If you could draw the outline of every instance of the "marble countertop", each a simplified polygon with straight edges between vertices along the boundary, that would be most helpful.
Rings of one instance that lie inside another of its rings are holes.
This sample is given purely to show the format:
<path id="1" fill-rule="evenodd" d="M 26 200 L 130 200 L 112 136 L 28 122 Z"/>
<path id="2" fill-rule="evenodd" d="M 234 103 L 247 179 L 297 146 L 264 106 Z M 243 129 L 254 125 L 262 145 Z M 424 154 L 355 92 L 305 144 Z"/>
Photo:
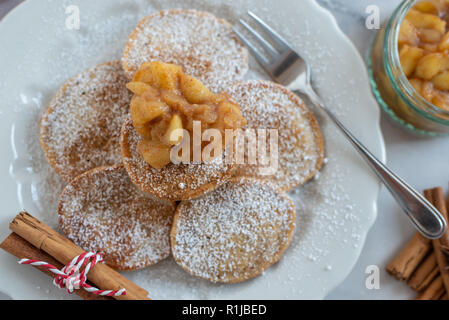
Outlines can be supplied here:
<path id="1" fill-rule="evenodd" d="M 327 299 L 409 299 L 414 297 L 415 293 L 404 284 L 397 281 L 385 272 L 385 266 L 389 261 L 414 233 L 414 229 L 387 190 L 383 188 L 379 197 L 378 206 L 378 219 L 369 233 L 361 255 L 356 265 L 346 280 L 328 295 Z M 387 158 L 390 168 L 419 190 L 435 186 L 447 187 L 449 180 L 449 138 L 420 138 L 412 135 L 392 123 L 384 113 L 381 122 L 386 144 Z M 330 10 L 336 18 L 341 28 L 353 42 L 363 57 L 375 30 L 369 30 L 365 27 L 366 11 L 367 6 L 375 4 L 379 7 L 380 17 L 382 22 L 388 19 L 394 9 L 401 1 L 396 0 L 333 0 L 316 0 L 322 5 Z M 377 265 L 381 271 L 380 278 L 380 288 L 370 290 L 366 288 L 365 283 L 367 276 L 365 269 L 371 265 Z M 0 4 L 0 18 L 4 15 L 22 0 L 3 0 Z M 0 294 L 0 299 L 6 297 Z"/>
<path id="2" fill-rule="evenodd" d="M 407 299 L 414 298 L 416 294 L 403 283 L 397 281 L 384 271 L 386 265 L 414 234 L 414 229 L 399 207 L 386 189 L 382 188 L 378 202 L 378 217 L 366 240 L 363 251 L 356 265 L 346 280 L 328 295 L 327 299 Z M 386 145 L 387 161 L 389 167 L 413 186 L 419 190 L 442 185 L 446 190 L 449 182 L 449 138 L 424 138 L 414 136 L 393 124 L 386 114 L 382 114 L 381 125 Z M 368 30 L 365 26 L 366 12 L 367 6 L 375 4 L 379 7 L 381 23 L 388 19 L 400 0 L 346 0 L 317 0 L 320 4 L 329 9 L 335 16 L 341 28 L 353 42 L 363 57 L 366 53 L 374 30 Z M 365 286 L 367 275 L 365 271 L 368 265 L 377 265 L 381 271 L 380 280 L 380 288 L 376 290 L 368 290 Z"/>

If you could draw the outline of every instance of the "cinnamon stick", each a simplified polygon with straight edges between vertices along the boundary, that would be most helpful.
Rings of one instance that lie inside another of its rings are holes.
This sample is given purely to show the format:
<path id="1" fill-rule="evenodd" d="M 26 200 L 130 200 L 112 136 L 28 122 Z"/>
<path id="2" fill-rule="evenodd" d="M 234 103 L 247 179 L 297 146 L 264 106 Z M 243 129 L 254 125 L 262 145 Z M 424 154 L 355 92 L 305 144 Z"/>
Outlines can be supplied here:
<path id="1" fill-rule="evenodd" d="M 431 248 L 431 241 L 423 236 L 419 233 L 415 233 L 415 234 L 411 239 L 395 258 L 387 265 L 386 270 L 397 279 L 402 281 L 408 279 L 419 264 L 428 253 Z"/>
<path id="2" fill-rule="evenodd" d="M 438 277 L 434 279 L 428 287 L 420 294 L 416 297 L 416 300 L 435 300 L 439 299 L 442 295 L 444 295 L 445 291 L 443 283 L 443 280 L 441 276 L 438 276 Z"/>
<path id="3" fill-rule="evenodd" d="M 388 264 L 386 268 L 388 272 L 399 280 L 408 280 L 415 270 L 432 248 L 432 241 L 426 238 L 417 232 L 395 258 Z M 437 209 L 445 210 L 445 206 L 444 195 L 441 199 L 442 189 L 440 188 L 436 188 L 432 189 L 424 190 L 424 195 L 428 201 L 432 203 Z M 434 191 L 439 189 L 439 191 Z"/>
<path id="4" fill-rule="evenodd" d="M 15 233 L 37 248 L 42 250 L 64 265 L 68 264 L 74 257 L 84 252 L 84 251 L 69 240 L 65 238 L 37 219 L 25 212 L 20 212 L 10 224 L 10 229 Z M 127 279 L 117 272 L 109 267 L 105 264 L 100 263 L 89 271 L 88 279 L 101 289 L 116 290 L 123 288 L 127 291 L 126 295 L 114 297 L 115 299 L 124 300 L 131 300 L 148 299 L 148 292 Z"/>
<path id="5" fill-rule="evenodd" d="M 417 268 L 408 281 L 408 285 L 413 289 L 419 292 L 425 289 L 439 273 L 439 269 L 434 252 L 431 252 Z"/>
<path id="6" fill-rule="evenodd" d="M 22 238 L 15 233 L 11 233 L 1 244 L 0 242 L 0 248 L 20 259 L 24 257 L 47 262 L 53 265 L 59 269 L 60 269 L 64 266 L 52 257 L 46 253 L 38 249 Z M 87 300 L 114 300 L 110 297 L 96 295 L 84 290 L 76 290 L 73 292 L 82 298 L 82 299 Z M 45 268 L 33 266 L 33 267 L 46 274 L 54 278 L 56 275 Z"/>
<path id="7" fill-rule="evenodd" d="M 449 231 L 446 231 L 444 235 L 439 239 L 433 240 L 432 242 L 435 254 L 439 269 L 446 292 L 449 292 L 449 272 L 448 268 L 449 266 L 447 258 L 449 255 Z M 446 205 L 446 201 L 444 195 L 443 189 L 441 187 L 430 189 L 425 191 L 426 197 L 430 198 L 436 209 L 440 212 L 444 219 L 448 222 L 448 217 Z"/>

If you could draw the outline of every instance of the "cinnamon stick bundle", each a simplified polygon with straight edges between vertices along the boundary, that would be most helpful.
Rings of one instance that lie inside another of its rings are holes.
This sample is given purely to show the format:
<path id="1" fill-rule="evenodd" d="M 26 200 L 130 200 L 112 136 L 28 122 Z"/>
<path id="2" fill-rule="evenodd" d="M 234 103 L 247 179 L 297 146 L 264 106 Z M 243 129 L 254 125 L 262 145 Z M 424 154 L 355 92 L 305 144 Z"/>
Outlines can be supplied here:
<path id="1" fill-rule="evenodd" d="M 10 224 L 10 229 L 16 234 L 39 250 L 43 251 L 63 265 L 67 264 L 76 256 L 84 252 L 84 251 L 69 240 L 65 238 L 37 219 L 25 212 L 20 212 Z M 88 277 L 89 281 L 95 284 L 98 288 L 108 290 L 118 290 L 122 288 L 126 288 L 126 295 L 114 297 L 115 299 L 126 300 L 137 300 L 141 299 L 148 300 L 148 292 L 127 279 L 117 272 L 109 267 L 105 264 L 100 263 L 90 270 Z M 35 258 L 33 257 L 25 257 L 28 258 Z"/>
<path id="2" fill-rule="evenodd" d="M 394 259 L 387 265 L 387 271 L 400 280 L 406 280 L 409 286 L 420 293 L 416 299 L 419 300 L 426 300 L 447 299 L 447 292 L 449 292 L 449 272 L 448 268 L 449 246 L 449 234 L 448 230 L 440 240 L 431 240 L 427 239 L 417 232 L 408 243 Z M 448 222 L 446 202 L 444 196 L 443 189 L 439 186 L 438 188 L 428 189 L 424 191 L 425 198 L 436 207 Z"/>

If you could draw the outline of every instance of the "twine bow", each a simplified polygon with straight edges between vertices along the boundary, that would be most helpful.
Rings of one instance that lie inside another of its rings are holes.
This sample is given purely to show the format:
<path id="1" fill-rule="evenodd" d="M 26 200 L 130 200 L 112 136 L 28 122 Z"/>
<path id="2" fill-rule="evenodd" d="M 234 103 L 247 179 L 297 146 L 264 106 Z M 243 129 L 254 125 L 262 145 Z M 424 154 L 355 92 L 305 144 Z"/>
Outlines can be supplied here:
<path id="1" fill-rule="evenodd" d="M 73 293 L 74 289 L 82 288 L 87 291 L 97 295 L 106 296 L 115 296 L 126 295 L 126 289 L 123 288 L 119 290 L 101 290 L 88 284 L 87 282 L 87 275 L 91 268 L 92 268 L 98 263 L 104 262 L 103 256 L 101 253 L 85 252 L 73 258 L 71 262 L 60 270 L 47 262 L 29 259 L 21 259 L 18 264 L 37 266 L 45 268 L 57 275 L 53 280 L 53 284 L 62 289 L 66 288 L 69 294 Z"/>

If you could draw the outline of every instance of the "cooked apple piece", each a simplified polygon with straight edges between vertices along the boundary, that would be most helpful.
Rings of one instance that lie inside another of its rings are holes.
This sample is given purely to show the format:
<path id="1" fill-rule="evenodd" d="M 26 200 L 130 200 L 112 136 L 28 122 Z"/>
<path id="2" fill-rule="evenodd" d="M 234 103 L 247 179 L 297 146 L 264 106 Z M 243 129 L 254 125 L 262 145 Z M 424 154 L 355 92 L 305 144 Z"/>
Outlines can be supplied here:
<path id="1" fill-rule="evenodd" d="M 426 100 L 431 101 L 433 98 L 435 94 L 435 90 L 432 82 L 430 81 L 424 81 L 423 84 L 421 92 L 421 94 Z"/>
<path id="2" fill-rule="evenodd" d="M 218 107 L 218 112 L 221 116 L 222 123 L 223 127 L 228 128 L 239 128 L 245 125 L 246 125 L 246 120 L 241 116 L 241 112 L 239 107 L 236 105 L 232 103 L 228 102 L 222 102 Z"/>
<path id="3" fill-rule="evenodd" d="M 449 71 L 444 71 L 444 72 L 437 74 L 432 80 L 432 82 L 436 88 L 444 91 L 445 90 L 449 91 Z"/>
<path id="4" fill-rule="evenodd" d="M 154 143 L 151 141 L 143 139 L 139 142 L 137 146 L 139 152 L 147 163 L 152 167 L 158 169 L 162 168 L 166 165 L 170 163 L 170 147 L 166 145 L 159 143 Z"/>
<path id="5" fill-rule="evenodd" d="M 408 79 L 410 83 L 413 87 L 418 93 L 421 92 L 423 84 L 423 81 L 421 79 L 417 78 Z"/>
<path id="6" fill-rule="evenodd" d="M 449 111 L 449 95 L 446 93 L 439 93 L 435 94 L 431 101 L 434 105 L 444 110 Z"/>
<path id="7" fill-rule="evenodd" d="M 147 84 L 152 84 L 154 80 L 151 64 L 152 63 L 146 62 L 148 63 L 143 63 L 139 69 L 135 74 L 133 78 L 133 81 L 143 82 Z"/>
<path id="8" fill-rule="evenodd" d="M 133 122 L 136 126 L 142 125 L 156 118 L 169 111 L 168 106 L 164 102 L 156 101 L 148 101 L 138 96 L 132 98 L 130 106 L 130 111 Z"/>
<path id="9" fill-rule="evenodd" d="M 424 13 L 428 13 L 434 15 L 438 15 L 438 9 L 435 4 L 429 1 L 421 1 L 417 3 L 416 3 L 413 8 L 419 11 Z"/>
<path id="10" fill-rule="evenodd" d="M 401 25 L 398 37 L 398 42 L 400 45 L 404 44 L 408 44 L 412 46 L 417 46 L 419 42 L 419 37 L 418 32 L 416 28 L 411 22 L 406 19 L 404 19 Z"/>
<path id="11" fill-rule="evenodd" d="M 188 75 L 184 74 L 181 77 L 180 82 L 181 90 L 184 97 L 191 103 L 196 104 L 200 104 L 214 98 L 214 94 L 208 89 L 198 80 Z"/>
<path id="12" fill-rule="evenodd" d="M 424 49 L 425 54 L 432 53 L 436 51 L 437 51 L 438 47 L 438 44 L 434 43 L 436 44 L 427 43 L 423 43 L 422 45 L 422 49 Z"/>
<path id="13" fill-rule="evenodd" d="M 446 63 L 445 58 L 441 53 L 431 53 L 422 57 L 417 63 L 415 73 L 417 77 L 428 80 L 432 79 L 434 76 L 444 69 Z"/>
<path id="14" fill-rule="evenodd" d="M 422 56 L 423 56 L 424 52 L 421 48 L 413 47 L 412 47 L 408 45 L 403 45 L 400 51 L 399 56 L 402 68 L 404 72 L 407 77 L 411 75 L 414 71 L 418 62 Z"/>
<path id="15" fill-rule="evenodd" d="M 193 109 L 190 103 L 182 96 L 173 92 L 168 91 L 164 90 L 161 94 L 161 99 L 174 110 L 176 111 L 180 111 L 182 113 L 186 115 L 191 115 L 193 111 Z"/>
<path id="16" fill-rule="evenodd" d="M 155 62 L 151 62 L 151 69 L 153 73 L 153 78 L 155 79 L 153 85 L 157 86 L 158 88 L 167 90 L 172 91 L 176 91 L 178 88 L 178 76 L 182 71 L 181 67 L 173 64 L 168 64 L 157 61 L 153 61 Z"/>
<path id="17" fill-rule="evenodd" d="M 438 50 L 440 51 L 444 51 L 449 49 L 449 32 L 447 32 L 441 39 L 441 40 L 438 46 Z"/>
<path id="18" fill-rule="evenodd" d="M 137 95 L 143 95 L 148 91 L 149 91 L 153 90 L 151 86 L 142 82 L 138 81 L 134 81 L 126 84 L 127 89 L 131 91 L 133 93 Z"/>
<path id="19" fill-rule="evenodd" d="M 169 123 L 171 119 L 171 113 L 166 113 L 156 120 L 149 124 L 151 128 L 151 140 L 155 141 L 156 142 L 162 143 L 164 142 L 164 138 L 169 125 Z"/>
<path id="20" fill-rule="evenodd" d="M 216 122 L 218 117 L 217 113 L 212 106 L 203 104 L 199 105 L 195 105 L 193 117 L 194 119 L 206 124 L 211 124 Z"/>
<path id="21" fill-rule="evenodd" d="M 183 127 L 181 118 L 178 114 L 174 114 L 171 119 L 164 137 L 164 143 L 171 146 L 179 144 L 182 140 L 183 136 L 182 131 Z M 176 130 L 181 130 L 181 134 L 177 134 Z"/>
<path id="22" fill-rule="evenodd" d="M 420 29 L 419 33 L 419 37 L 422 42 L 431 43 L 435 43 L 439 42 L 442 36 L 442 34 L 436 30 L 432 29 Z"/>
<path id="23" fill-rule="evenodd" d="M 446 22 L 435 15 L 421 12 L 417 10 L 410 9 L 405 18 L 412 23 L 415 27 L 420 28 L 435 29 L 441 34 L 445 33 Z"/>
<path id="24" fill-rule="evenodd" d="M 145 138 L 151 138 L 151 129 L 148 124 L 148 123 L 141 125 L 137 125 L 133 123 L 133 125 L 137 133 L 141 136 Z"/>

